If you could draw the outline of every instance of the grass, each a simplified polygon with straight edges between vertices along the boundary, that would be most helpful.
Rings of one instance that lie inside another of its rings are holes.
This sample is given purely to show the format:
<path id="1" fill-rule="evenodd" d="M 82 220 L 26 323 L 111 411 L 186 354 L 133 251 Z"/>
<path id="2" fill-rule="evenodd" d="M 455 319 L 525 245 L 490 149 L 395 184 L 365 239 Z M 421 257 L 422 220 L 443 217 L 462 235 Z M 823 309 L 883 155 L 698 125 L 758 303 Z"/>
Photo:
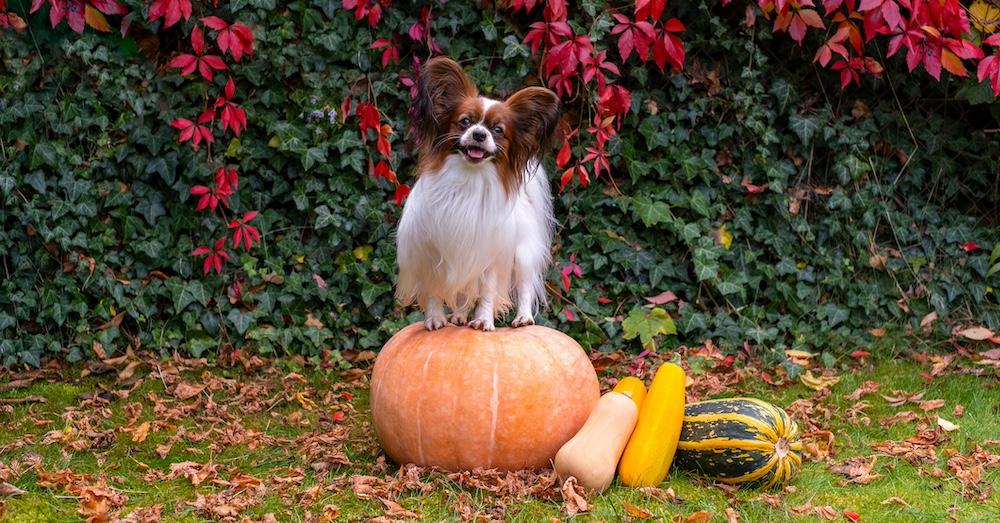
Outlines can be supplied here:
<path id="1" fill-rule="evenodd" d="M 236 383 L 266 383 L 264 398 L 278 399 L 270 407 L 236 415 L 243 427 L 279 439 L 272 445 L 220 444 L 217 437 L 180 439 L 163 458 L 156 451 L 182 428 L 196 435 L 214 426 L 202 413 L 160 424 L 151 397 L 166 398 L 165 382 L 149 373 L 125 399 L 115 399 L 104 409 L 84 410 L 98 430 L 116 430 L 114 442 L 106 448 L 75 451 L 59 443 L 41 444 L 46 432 L 72 426 L 65 418 L 66 409 L 80 407 L 79 395 L 123 388 L 111 377 L 72 378 L 77 369 L 65 372 L 58 381 L 37 381 L 33 385 L 4 393 L 0 397 L 43 396 L 47 403 L 14 406 L 12 412 L 0 413 L 0 463 L 23 465 L 8 481 L 26 493 L 3 501 L 0 522 L 80 521 L 78 498 L 62 488 L 42 488 L 37 472 L 23 466 L 35 454 L 46 472 L 64 469 L 103 476 L 111 486 L 129 497 L 122 516 L 137 508 L 163 504 L 163 521 L 192 522 L 205 520 L 190 504 L 197 495 L 223 491 L 226 485 L 208 481 L 196 487 L 185 478 L 146 480 L 150 471 L 168 472 L 171 464 L 186 461 L 218 463 L 224 470 L 217 479 L 228 479 L 238 472 L 264 480 L 266 494 L 240 514 L 257 521 L 272 512 L 278 521 L 305 521 L 309 512 L 315 519 L 327 505 L 337 505 L 341 521 L 365 520 L 385 513 L 382 502 L 356 497 L 349 481 L 353 475 L 394 476 L 395 468 L 376 468 L 377 449 L 367 414 L 367 390 L 357 383 L 346 390 L 354 395 L 349 405 L 319 400 L 338 383 L 334 374 L 318 370 L 298 370 L 306 380 L 289 385 L 279 381 L 285 372 L 247 374 L 223 369 L 206 370 Z M 890 456 L 878 456 L 874 471 L 882 476 L 867 485 L 839 485 L 844 476 L 833 474 L 824 463 L 807 461 L 791 492 L 783 492 L 779 508 L 769 506 L 752 490 L 728 490 L 675 470 L 660 487 L 671 487 L 682 503 L 670 503 L 616 484 L 602 495 L 591 498 L 591 512 L 573 518 L 582 521 L 624 521 L 637 519 L 629 513 L 629 504 L 665 520 L 699 511 L 714 512 L 714 521 L 725 521 L 725 512 L 730 506 L 744 522 L 823 521 L 814 511 L 800 517 L 791 509 L 807 504 L 835 507 L 839 520 L 846 521 L 843 510 L 859 513 L 863 521 L 945 521 L 994 522 L 1000 520 L 1000 500 L 995 493 L 984 504 L 963 498 L 962 483 L 947 470 L 945 448 L 967 453 L 984 441 L 1000 438 L 1000 394 L 996 377 L 977 377 L 962 373 L 945 374 L 929 382 L 918 376 L 928 368 L 908 360 L 882 361 L 862 372 L 844 373 L 827 401 L 835 415 L 819 424 L 836 434 L 834 460 L 873 455 L 872 443 L 904 439 L 916 433 L 916 422 L 883 427 L 877 422 L 905 408 L 892 407 L 878 394 L 891 394 L 891 390 L 926 391 L 923 399 L 944 399 L 947 405 L 936 412 L 961 426 L 938 450 L 937 464 L 917 466 Z M 395 500 L 427 521 L 457 520 L 453 506 L 462 502 L 478 512 L 513 521 L 547 521 L 551 518 L 566 518 L 559 501 L 501 499 L 488 492 L 465 488 L 438 473 L 423 478 L 438 483 L 427 495 L 404 490 Z M 341 447 L 354 465 L 323 472 L 313 471 L 304 450 L 292 443 L 299 436 L 322 433 L 336 426 L 328 420 L 333 410 L 344 410 L 348 431 Z M 815 392 L 800 384 L 776 390 L 751 377 L 730 393 L 750 394 L 784 406 L 813 396 Z M 855 402 L 843 398 L 866 379 L 880 383 L 880 393 L 863 398 L 872 404 L 865 411 L 872 424 L 849 424 L 842 413 Z M 128 423 L 127 404 L 142 404 L 139 420 L 155 422 L 147 440 L 133 444 L 130 433 L 118 431 Z M 236 412 L 242 407 L 232 391 L 211 391 L 212 401 Z M 1000 467 L 986 470 L 982 482 L 1000 485 Z M 298 469 L 303 477 L 299 483 L 281 484 L 273 479 L 292 475 Z M 180 374 L 188 383 L 198 383 L 203 368 Z M 305 392 L 315 405 L 296 400 L 294 392 Z M 890 497 L 902 498 L 911 506 L 882 503 Z M 951 412 L 959 404 L 966 408 L 960 419 Z M 945 473 L 938 478 L 927 473 L 936 467 Z M 300 416 L 308 425 L 292 422 Z M 904 409 L 919 411 L 914 404 Z"/>

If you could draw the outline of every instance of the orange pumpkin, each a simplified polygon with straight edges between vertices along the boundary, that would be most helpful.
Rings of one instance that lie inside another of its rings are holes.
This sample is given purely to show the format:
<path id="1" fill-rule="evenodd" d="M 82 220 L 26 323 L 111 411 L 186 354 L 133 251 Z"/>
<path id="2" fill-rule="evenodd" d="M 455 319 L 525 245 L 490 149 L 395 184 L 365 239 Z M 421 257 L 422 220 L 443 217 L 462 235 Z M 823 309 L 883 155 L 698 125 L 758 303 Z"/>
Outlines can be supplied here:
<path id="1" fill-rule="evenodd" d="M 450 327 L 428 332 L 421 323 L 406 327 L 390 339 L 380 351 L 373 370 L 370 401 L 372 418 L 378 439 L 388 456 L 398 463 L 413 463 L 456 471 L 480 467 L 507 470 L 549 467 L 559 448 L 579 431 L 601 395 L 595 369 L 579 344 L 561 332 L 541 326 L 502 328 L 490 333 L 462 327 Z"/>

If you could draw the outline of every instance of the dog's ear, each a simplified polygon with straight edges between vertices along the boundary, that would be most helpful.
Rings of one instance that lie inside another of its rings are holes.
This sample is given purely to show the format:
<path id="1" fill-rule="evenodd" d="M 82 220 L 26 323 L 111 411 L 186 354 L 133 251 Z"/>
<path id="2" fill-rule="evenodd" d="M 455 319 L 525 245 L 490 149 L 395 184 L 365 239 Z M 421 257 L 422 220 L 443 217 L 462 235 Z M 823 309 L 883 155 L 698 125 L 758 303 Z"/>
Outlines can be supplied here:
<path id="1" fill-rule="evenodd" d="M 478 91 L 459 64 L 444 56 L 431 59 L 421 69 L 418 85 L 418 95 L 415 102 L 414 123 L 415 139 L 421 147 L 428 146 L 433 143 L 436 137 L 447 130 L 451 116 L 456 107 L 466 98 L 478 96 Z"/>
<path id="2" fill-rule="evenodd" d="M 559 97 L 551 90 L 541 87 L 528 87 L 518 91 L 507 99 L 506 104 L 512 113 L 516 132 L 512 133 L 512 160 L 518 166 L 524 166 L 532 158 L 545 153 L 551 149 L 557 138 L 561 109 Z"/>

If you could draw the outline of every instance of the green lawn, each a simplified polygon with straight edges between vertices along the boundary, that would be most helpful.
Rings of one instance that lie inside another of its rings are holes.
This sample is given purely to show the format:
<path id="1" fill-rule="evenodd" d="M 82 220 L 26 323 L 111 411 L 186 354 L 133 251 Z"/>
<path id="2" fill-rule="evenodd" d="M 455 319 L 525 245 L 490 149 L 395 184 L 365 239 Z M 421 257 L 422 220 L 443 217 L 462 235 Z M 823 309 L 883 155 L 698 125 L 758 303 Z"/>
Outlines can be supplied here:
<path id="1" fill-rule="evenodd" d="M 28 386 L 0 392 L 0 399 L 44 396 L 46 403 L 0 405 L 0 455 L 0 479 L 24 491 L 23 495 L 2 499 L 1 522 L 83 521 L 78 510 L 90 499 L 82 488 L 95 485 L 119 496 L 94 510 L 123 517 L 136 509 L 162 505 L 162 521 L 200 521 L 218 519 L 263 521 L 268 513 L 278 521 L 322 521 L 325 507 L 328 521 L 364 521 L 383 514 L 395 521 L 411 511 L 430 521 L 459 520 L 462 513 L 515 521 L 547 521 L 551 518 L 567 519 L 556 485 L 535 496 L 499 495 L 436 472 L 421 471 L 407 481 L 394 465 L 380 463 L 367 412 L 366 375 L 297 368 L 290 363 L 248 371 L 144 361 L 132 377 L 118 378 L 115 373 L 80 378 L 82 367 L 51 373 Z M 775 389 L 763 383 L 752 370 L 723 395 L 751 394 L 787 408 L 796 400 L 814 399 L 817 424 L 835 435 L 833 462 L 876 454 L 871 445 L 914 437 L 919 425 L 940 416 L 961 426 L 935 448 L 937 462 L 914 465 L 902 458 L 879 454 L 872 472 L 880 476 L 866 485 L 840 484 L 847 476 L 831 473 L 828 463 L 807 460 L 791 491 L 772 492 L 771 507 L 758 491 L 727 489 L 674 470 L 661 487 L 673 489 L 677 500 L 670 501 L 618 485 L 590 501 L 591 510 L 573 519 L 621 521 L 651 517 L 669 519 L 705 511 L 714 513 L 712 521 L 725 521 L 728 507 L 743 521 L 825 521 L 813 507 L 833 507 L 835 520 L 848 521 L 843 511 L 857 512 L 863 521 L 975 521 L 1000 521 L 1000 494 L 978 501 L 948 467 L 949 456 L 970 454 L 980 444 L 987 454 L 1000 452 L 1000 393 L 995 369 L 958 361 L 930 382 L 919 376 L 931 366 L 900 359 L 844 372 L 827 399 L 799 383 Z M 946 405 L 927 414 L 916 403 L 894 408 L 881 395 L 893 395 L 893 389 L 925 393 L 921 400 L 943 399 Z M 867 379 L 880 383 L 880 390 L 861 399 L 870 403 L 852 424 L 846 410 L 856 402 L 844 398 Z M 991 461 L 982 472 L 979 487 L 1000 483 L 1000 462 Z M 171 476 L 171 464 L 194 461 L 192 476 L 203 475 L 198 486 L 181 471 Z M 879 422 L 907 409 L 921 418 L 884 427 Z M 64 470 L 93 476 L 67 481 L 53 478 L 53 473 Z M 489 485 L 518 485 L 512 478 L 480 478 Z M 532 475 L 522 480 L 524 490 L 542 481 Z M 142 422 L 150 422 L 148 436 L 141 441 Z M 965 371 L 978 368 L 987 374 L 978 378 Z M 895 496 L 910 506 L 882 502 Z M 111 401 L 85 399 L 101 393 Z M 961 418 L 953 413 L 958 404 L 965 408 Z M 184 385 L 208 385 L 202 392 Z"/>

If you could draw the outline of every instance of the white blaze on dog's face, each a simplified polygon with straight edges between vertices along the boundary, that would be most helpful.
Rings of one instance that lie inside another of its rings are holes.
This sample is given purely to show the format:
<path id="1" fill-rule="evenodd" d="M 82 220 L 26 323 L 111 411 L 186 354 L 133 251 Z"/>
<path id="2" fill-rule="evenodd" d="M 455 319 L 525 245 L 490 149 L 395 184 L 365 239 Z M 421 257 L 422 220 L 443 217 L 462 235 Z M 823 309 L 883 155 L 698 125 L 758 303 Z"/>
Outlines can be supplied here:
<path id="1" fill-rule="evenodd" d="M 477 164 L 495 160 L 499 152 L 505 151 L 509 144 L 504 133 L 508 124 L 506 116 L 502 103 L 482 97 L 475 97 L 464 100 L 459 107 L 459 111 L 451 125 L 451 133 L 458 136 L 456 150 L 468 163 Z"/>

